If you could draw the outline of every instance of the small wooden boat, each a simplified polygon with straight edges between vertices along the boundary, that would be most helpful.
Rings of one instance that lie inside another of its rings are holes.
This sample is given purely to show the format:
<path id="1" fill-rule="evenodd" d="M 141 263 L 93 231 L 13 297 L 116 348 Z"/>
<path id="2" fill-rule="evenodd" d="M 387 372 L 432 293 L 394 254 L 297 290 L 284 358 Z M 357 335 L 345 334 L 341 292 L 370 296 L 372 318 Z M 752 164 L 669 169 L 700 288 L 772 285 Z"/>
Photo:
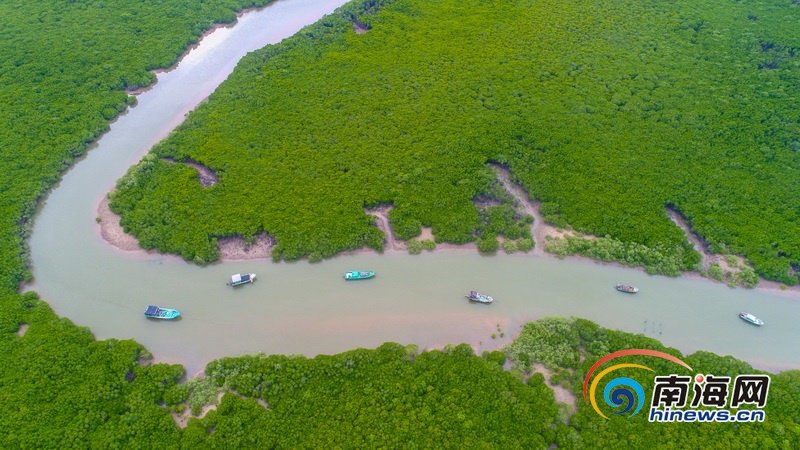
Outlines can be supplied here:
<path id="1" fill-rule="evenodd" d="M 760 319 L 753 315 L 745 312 L 740 312 L 738 315 L 741 319 L 756 326 L 760 326 L 764 325 L 764 322 Z"/>
<path id="2" fill-rule="evenodd" d="M 180 313 L 177 309 L 161 308 L 157 306 L 151 305 L 144 310 L 144 315 L 149 318 L 169 320 L 176 319 L 180 317 Z"/>
<path id="3" fill-rule="evenodd" d="M 376 273 L 373 271 L 349 271 L 344 274 L 344 279 L 349 281 L 356 280 L 369 279 L 375 277 Z"/>
<path id="4" fill-rule="evenodd" d="M 480 293 L 476 291 L 470 291 L 468 295 L 465 295 L 467 299 L 473 302 L 483 303 L 487 304 L 493 302 L 493 297 Z"/>
<path id="5" fill-rule="evenodd" d="M 234 287 L 245 284 L 254 282 L 256 278 L 256 274 L 252 273 L 247 274 L 235 274 L 231 276 L 230 280 L 227 284 Z"/>
<path id="6" fill-rule="evenodd" d="M 634 294 L 638 292 L 640 290 L 634 286 L 621 284 L 617 284 L 615 287 L 616 290 L 621 292 Z"/>

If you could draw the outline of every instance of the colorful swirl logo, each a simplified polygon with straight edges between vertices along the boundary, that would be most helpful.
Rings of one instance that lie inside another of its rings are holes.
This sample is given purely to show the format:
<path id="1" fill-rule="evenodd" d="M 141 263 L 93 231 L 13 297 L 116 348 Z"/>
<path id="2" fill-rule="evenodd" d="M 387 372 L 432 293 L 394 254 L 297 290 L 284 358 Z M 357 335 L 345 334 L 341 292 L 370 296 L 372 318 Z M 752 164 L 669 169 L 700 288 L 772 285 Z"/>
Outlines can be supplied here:
<path id="1" fill-rule="evenodd" d="M 681 360 L 669 354 L 659 351 L 644 349 L 629 349 L 615 352 L 607 355 L 596 362 L 591 368 L 584 379 L 583 388 L 583 396 L 585 401 L 589 401 L 596 412 L 601 416 L 608 419 L 598 406 L 596 399 L 596 388 L 605 375 L 620 369 L 629 368 L 643 369 L 654 373 L 652 368 L 640 364 L 626 363 L 617 364 L 600 371 L 589 386 L 589 381 L 596 370 L 605 363 L 616 358 L 627 356 L 648 356 L 655 357 L 670 361 L 691 370 L 691 367 Z M 636 416 L 644 406 L 645 398 L 644 390 L 640 383 L 628 377 L 617 377 L 608 382 L 603 390 L 603 398 L 607 406 L 618 410 L 613 413 L 620 415 L 629 413 L 629 416 Z"/>

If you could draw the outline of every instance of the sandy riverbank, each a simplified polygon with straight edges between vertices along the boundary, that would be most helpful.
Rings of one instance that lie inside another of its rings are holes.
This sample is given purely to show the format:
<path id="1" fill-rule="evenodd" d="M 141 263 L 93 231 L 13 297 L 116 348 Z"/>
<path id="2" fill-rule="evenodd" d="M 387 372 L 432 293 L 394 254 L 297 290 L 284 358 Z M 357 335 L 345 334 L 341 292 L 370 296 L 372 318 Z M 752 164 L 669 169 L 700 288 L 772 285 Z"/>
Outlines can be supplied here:
<path id="1" fill-rule="evenodd" d="M 104 197 L 99 203 L 97 209 L 98 227 L 103 240 L 117 249 L 127 252 L 158 253 L 158 252 L 145 250 L 140 247 L 137 239 L 133 236 L 126 233 L 120 224 L 120 218 L 109 207 L 109 197 Z M 256 236 L 255 241 L 248 245 L 242 237 L 238 236 L 218 238 L 218 246 L 220 253 L 220 259 L 224 261 L 232 261 L 270 258 L 272 248 L 275 243 L 273 239 L 264 233 Z"/>
<path id="2" fill-rule="evenodd" d="M 466 337 L 460 342 L 455 342 L 444 344 L 439 343 L 427 345 L 417 346 L 418 354 L 434 351 L 443 351 L 448 347 L 465 343 L 471 347 L 475 355 L 479 356 L 486 352 L 501 351 L 518 337 L 524 324 L 538 319 L 529 319 L 517 324 L 517 321 L 503 320 L 505 327 L 498 322 L 494 327 L 495 332 L 485 336 L 481 333 Z M 538 373 L 542 374 L 545 380 L 545 385 L 553 392 L 556 402 L 562 403 L 570 416 L 577 411 L 577 397 L 568 389 L 552 381 L 553 373 L 541 363 L 535 363 L 530 366 L 530 371 L 522 375 L 522 381 L 527 382 L 531 375 Z M 232 395 L 247 399 L 235 390 L 219 388 L 213 400 L 202 406 L 199 413 L 195 415 L 188 406 L 181 413 L 169 412 L 177 427 L 186 428 L 191 419 L 202 419 L 210 412 L 216 410 L 225 395 Z M 204 370 L 200 370 L 193 375 L 183 380 L 183 382 L 201 382 L 207 376 Z M 257 404 L 267 410 L 271 407 L 263 398 L 253 397 Z M 512 359 L 507 358 L 503 367 L 506 372 L 511 371 L 514 366 Z M 172 363 L 169 361 L 160 361 L 156 359 L 147 360 L 146 365 L 157 363 Z M 513 322 L 514 330 L 506 330 Z M 306 357 L 313 358 L 320 355 L 306 355 Z M 476 339 L 482 339 L 476 343 Z"/>
<path id="3" fill-rule="evenodd" d="M 97 209 L 97 216 L 100 232 L 102 237 L 106 242 L 120 250 L 127 251 L 145 251 L 140 247 L 137 239 L 129 234 L 125 233 L 120 223 L 120 218 L 110 209 L 108 197 L 104 197 L 100 202 Z"/>
<path id="4" fill-rule="evenodd" d="M 547 237 L 561 238 L 568 235 L 575 235 L 575 233 L 561 229 L 546 223 L 539 211 L 539 202 L 529 198 L 527 194 L 522 187 L 512 181 L 510 172 L 504 167 L 492 164 L 492 168 L 497 174 L 497 179 L 514 199 L 514 206 L 519 213 L 534 216 L 534 221 L 531 227 L 531 233 L 535 244 L 532 254 L 541 255 L 545 254 L 544 249 L 544 244 Z M 393 232 L 388 217 L 392 205 L 383 205 L 376 208 L 365 209 L 365 213 L 376 217 L 376 226 L 383 231 L 386 237 L 384 242 L 386 251 L 407 251 L 407 242 L 397 239 Z M 438 243 L 432 252 L 458 250 L 477 251 L 477 245 L 474 241 L 466 244 Z M 422 227 L 421 234 L 413 239 L 420 241 L 436 239 L 430 227 Z M 373 251 L 370 249 L 359 249 L 348 254 Z M 498 239 L 501 247 L 505 239 L 501 235 Z"/>
<path id="5" fill-rule="evenodd" d="M 714 253 L 710 250 L 710 246 L 699 236 L 694 232 L 685 217 L 673 208 L 667 206 L 667 213 L 671 220 L 682 230 L 693 247 L 701 256 L 701 269 L 707 272 L 712 265 L 717 265 L 723 272 L 734 273 L 741 271 L 745 267 L 749 267 L 746 261 L 743 257 L 736 255 L 723 255 Z M 800 296 L 800 285 L 788 286 L 778 282 L 766 280 L 759 277 L 759 282 L 756 288 L 762 290 L 766 290 L 776 294 L 795 297 Z M 697 272 L 683 272 L 682 276 L 693 279 L 703 279 L 716 282 L 724 283 L 724 281 L 716 280 L 706 277 Z M 731 260 L 734 264 L 730 264 Z"/>
<path id="6" fill-rule="evenodd" d="M 176 69 L 183 59 L 190 53 L 199 47 L 201 42 L 207 37 L 217 30 L 223 28 L 233 28 L 241 17 L 248 13 L 261 10 L 271 5 L 275 1 L 273 0 L 264 5 L 246 8 L 236 12 L 236 17 L 232 22 L 220 23 L 216 23 L 199 35 L 194 43 L 189 44 L 178 57 L 173 64 L 167 67 L 150 70 L 150 73 L 157 75 L 170 72 Z M 134 88 L 127 88 L 123 91 L 130 96 L 137 96 L 152 89 L 158 81 L 157 76 L 151 83 L 145 86 Z"/>
<path id="7" fill-rule="evenodd" d="M 568 235 L 594 240 L 594 236 L 580 234 L 573 231 L 558 228 L 545 222 L 539 210 L 539 202 L 530 199 L 524 189 L 512 181 L 510 172 L 504 167 L 492 165 L 498 180 L 515 199 L 515 207 L 520 213 L 529 214 L 534 217 L 531 231 L 535 244 L 533 255 L 556 257 L 544 251 L 547 238 L 563 238 Z M 243 238 L 237 236 L 218 239 L 221 261 L 269 259 L 275 242 L 270 236 L 263 234 L 256 237 L 255 243 L 247 245 Z M 139 246 L 136 238 L 125 233 L 119 223 L 119 218 L 108 207 L 108 199 L 104 198 L 100 203 L 97 211 L 101 236 L 109 244 L 123 251 L 144 251 Z M 712 253 L 704 241 L 693 232 L 685 219 L 677 211 L 667 208 L 667 214 L 685 234 L 694 247 L 703 256 L 701 265 L 705 271 L 713 264 L 718 264 L 724 271 L 733 272 L 740 270 L 728 264 L 724 256 Z M 383 205 L 376 208 L 365 209 L 365 213 L 376 218 L 376 225 L 385 235 L 384 247 L 386 253 L 407 252 L 407 242 L 399 239 L 394 235 L 388 216 L 392 205 Z M 800 297 L 800 286 L 787 287 L 779 283 L 760 279 L 757 289 L 762 289 L 785 296 Z M 463 244 L 438 243 L 432 252 L 477 251 L 476 242 Z M 578 256 L 572 256 L 567 259 L 588 260 L 600 264 L 643 270 L 643 268 L 627 266 L 620 263 L 598 261 Z M 435 240 L 431 228 L 424 227 L 416 240 Z M 683 272 L 682 277 L 720 282 L 703 276 L 697 272 Z M 376 252 L 369 247 L 341 253 L 345 256 Z M 736 256 L 739 267 L 744 267 L 744 259 Z"/>
<path id="8" fill-rule="evenodd" d="M 535 245 L 533 252 L 536 255 L 545 255 L 545 244 L 548 237 L 553 238 L 563 238 L 567 236 L 578 236 L 587 239 L 595 239 L 596 237 L 577 233 L 573 231 L 559 228 L 547 223 L 540 212 L 540 202 L 530 198 L 528 194 L 522 186 L 513 182 L 510 171 L 506 168 L 499 165 L 494 164 L 490 167 L 497 173 L 497 180 L 501 183 L 508 193 L 514 197 L 517 211 L 534 217 L 534 221 L 532 225 L 531 232 L 534 239 Z"/>

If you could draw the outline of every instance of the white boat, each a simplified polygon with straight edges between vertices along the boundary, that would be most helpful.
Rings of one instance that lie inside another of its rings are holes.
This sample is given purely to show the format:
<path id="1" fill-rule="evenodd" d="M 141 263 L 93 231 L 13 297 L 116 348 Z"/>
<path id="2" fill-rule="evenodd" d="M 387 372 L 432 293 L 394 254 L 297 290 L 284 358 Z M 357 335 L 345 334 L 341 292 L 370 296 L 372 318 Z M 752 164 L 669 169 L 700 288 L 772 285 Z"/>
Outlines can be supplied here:
<path id="1" fill-rule="evenodd" d="M 244 274 L 238 274 L 238 273 L 231 276 L 230 280 L 227 284 L 231 286 L 237 286 L 245 284 L 254 282 L 256 278 L 256 274 L 252 273 Z"/>
<path id="2" fill-rule="evenodd" d="M 738 315 L 741 319 L 747 322 L 757 326 L 761 326 L 765 323 L 760 319 L 753 315 L 749 313 L 744 312 L 740 312 Z"/>
<path id="3" fill-rule="evenodd" d="M 634 286 L 621 284 L 616 284 L 615 289 L 621 292 L 634 294 L 638 292 L 638 288 Z"/>
<path id="4" fill-rule="evenodd" d="M 493 302 L 493 297 L 480 293 L 476 291 L 470 291 L 466 298 L 474 302 L 483 303 L 487 304 Z"/>

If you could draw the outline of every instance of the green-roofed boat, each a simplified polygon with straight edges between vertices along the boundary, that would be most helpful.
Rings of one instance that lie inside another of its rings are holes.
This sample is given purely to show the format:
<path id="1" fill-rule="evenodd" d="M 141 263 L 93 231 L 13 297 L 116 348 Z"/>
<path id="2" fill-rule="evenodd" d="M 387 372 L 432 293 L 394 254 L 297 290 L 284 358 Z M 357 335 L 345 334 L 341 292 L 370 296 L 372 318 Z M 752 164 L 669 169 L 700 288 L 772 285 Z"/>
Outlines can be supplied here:
<path id="1" fill-rule="evenodd" d="M 344 274 L 344 279 L 350 281 L 369 279 L 375 277 L 376 273 L 373 271 L 349 271 Z"/>

